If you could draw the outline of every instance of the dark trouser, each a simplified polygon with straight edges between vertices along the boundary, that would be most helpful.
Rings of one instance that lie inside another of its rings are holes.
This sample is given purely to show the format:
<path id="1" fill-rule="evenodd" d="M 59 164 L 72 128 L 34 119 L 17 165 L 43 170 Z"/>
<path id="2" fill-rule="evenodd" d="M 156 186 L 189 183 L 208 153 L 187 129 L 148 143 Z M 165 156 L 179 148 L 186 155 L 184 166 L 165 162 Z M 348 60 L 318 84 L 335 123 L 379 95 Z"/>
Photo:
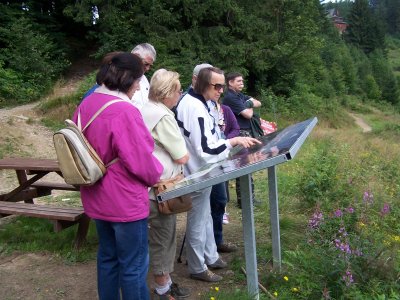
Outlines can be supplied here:
<path id="1" fill-rule="evenodd" d="M 149 260 L 148 249 L 148 220 L 146 219 L 130 222 L 111 222 L 99 220 L 95 220 L 97 230 L 99 239 L 99 245 L 97 257 L 98 292 L 100 300 L 117 300 L 121 299 L 128 300 L 149 300 L 149 290 L 147 286 L 147 276 Z"/>
<path id="2" fill-rule="evenodd" d="M 228 198 L 227 199 L 227 195 L 226 188 L 227 182 L 223 182 L 212 186 L 210 198 L 211 214 L 213 221 L 213 226 L 215 242 L 217 246 L 223 244 L 223 217 Z"/>
<path id="3" fill-rule="evenodd" d="M 237 205 L 240 209 L 242 206 L 241 199 L 240 180 L 239 178 L 236 178 L 236 189 L 237 201 Z M 248 137 L 252 137 L 250 129 L 240 129 L 240 131 L 239 136 Z M 253 179 L 251 176 L 251 183 L 252 193 L 251 200 L 253 203 L 255 198 L 254 185 Z"/>

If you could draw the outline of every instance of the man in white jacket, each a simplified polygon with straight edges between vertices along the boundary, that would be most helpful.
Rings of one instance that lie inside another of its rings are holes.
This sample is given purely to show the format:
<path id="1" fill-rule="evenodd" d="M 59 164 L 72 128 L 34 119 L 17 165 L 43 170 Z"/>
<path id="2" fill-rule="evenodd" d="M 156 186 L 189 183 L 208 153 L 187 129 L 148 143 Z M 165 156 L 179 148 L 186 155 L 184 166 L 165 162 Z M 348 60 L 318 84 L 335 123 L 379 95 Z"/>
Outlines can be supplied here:
<path id="1" fill-rule="evenodd" d="M 185 166 L 185 174 L 190 175 L 206 164 L 220 161 L 227 158 L 230 150 L 233 146 L 240 145 L 247 148 L 261 142 L 250 137 L 237 137 L 227 140 L 219 138 L 213 117 L 209 114 L 208 101 L 217 101 L 223 92 L 225 85 L 225 78 L 222 70 L 212 67 L 201 69 L 195 84 L 181 100 L 176 109 L 176 118 L 191 158 Z M 213 226 L 210 208 L 210 199 L 211 187 L 193 193 L 193 208 L 188 212 L 186 232 L 187 248 L 187 258 L 190 277 L 194 279 L 210 282 L 218 282 L 223 278 L 207 269 L 223 269 L 228 265 L 219 256 L 215 242 L 213 231 Z"/>
<path id="2" fill-rule="evenodd" d="M 145 73 L 149 71 L 156 59 L 156 50 L 151 44 L 147 43 L 143 43 L 134 47 L 131 53 L 138 55 L 141 58 L 144 65 L 144 73 Z M 149 81 L 144 74 L 143 75 L 140 80 L 140 90 L 136 91 L 132 99 L 133 103 L 140 111 L 144 104 L 148 102 L 149 86 L 150 88 Z"/>

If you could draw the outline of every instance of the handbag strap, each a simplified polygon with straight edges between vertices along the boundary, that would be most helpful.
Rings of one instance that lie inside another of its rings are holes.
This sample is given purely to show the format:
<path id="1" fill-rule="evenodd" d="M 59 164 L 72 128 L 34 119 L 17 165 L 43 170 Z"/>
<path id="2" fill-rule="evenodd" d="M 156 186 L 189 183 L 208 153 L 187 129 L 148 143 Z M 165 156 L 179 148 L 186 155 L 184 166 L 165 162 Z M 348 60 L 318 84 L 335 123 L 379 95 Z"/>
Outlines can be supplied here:
<path id="1" fill-rule="evenodd" d="M 78 124 L 77 125 L 79 129 L 83 133 L 84 130 L 96 119 L 98 115 L 102 112 L 109 106 L 115 103 L 120 102 L 126 102 L 125 100 L 117 99 L 113 100 L 112 100 L 106 103 L 93 115 L 84 128 L 82 129 L 81 125 L 80 110 L 78 110 L 77 122 Z M 115 158 L 107 164 L 104 166 L 107 168 L 119 160 L 118 156 L 117 158 Z"/>
<path id="2" fill-rule="evenodd" d="M 96 119 L 98 115 L 102 112 L 109 106 L 115 103 L 120 102 L 126 102 L 125 100 L 119 99 L 114 99 L 116 100 L 112 100 L 104 104 L 91 118 L 83 129 L 82 128 L 81 123 L 80 110 L 78 111 L 77 124 L 78 127 L 83 133 L 91 123 Z"/>
<path id="3" fill-rule="evenodd" d="M 171 186 L 175 185 L 175 183 L 180 181 L 184 178 L 183 175 L 184 174 L 179 174 L 169 179 L 160 180 L 159 182 L 152 186 L 156 188 L 159 187 L 164 187 L 165 190 L 166 186 Z"/>

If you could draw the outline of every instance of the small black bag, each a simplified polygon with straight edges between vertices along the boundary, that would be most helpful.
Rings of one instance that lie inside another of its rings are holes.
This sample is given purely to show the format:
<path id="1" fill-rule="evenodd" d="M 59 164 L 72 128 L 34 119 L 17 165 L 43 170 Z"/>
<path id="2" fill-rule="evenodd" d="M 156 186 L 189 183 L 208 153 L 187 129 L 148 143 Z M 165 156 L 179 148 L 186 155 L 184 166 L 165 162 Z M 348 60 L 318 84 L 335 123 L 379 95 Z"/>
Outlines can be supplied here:
<path id="1" fill-rule="evenodd" d="M 250 119 L 251 133 L 251 134 L 253 138 L 257 138 L 264 135 L 264 132 L 261 126 L 261 121 L 260 117 L 256 114 L 253 114 L 252 118 Z"/>

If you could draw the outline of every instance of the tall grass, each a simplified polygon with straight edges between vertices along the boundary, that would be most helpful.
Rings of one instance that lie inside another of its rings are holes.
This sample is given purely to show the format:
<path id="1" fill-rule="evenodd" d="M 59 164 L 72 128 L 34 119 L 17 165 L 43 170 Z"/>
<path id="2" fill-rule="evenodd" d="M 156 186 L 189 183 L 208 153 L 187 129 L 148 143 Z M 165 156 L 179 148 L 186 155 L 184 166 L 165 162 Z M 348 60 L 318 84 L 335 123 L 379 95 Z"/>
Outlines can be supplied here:
<path id="1" fill-rule="evenodd" d="M 400 295 L 400 209 L 399 205 L 400 189 L 400 166 L 396 162 L 400 161 L 400 140 L 393 136 L 382 136 L 375 134 L 362 134 L 355 126 L 338 130 L 320 127 L 315 129 L 293 161 L 278 167 L 280 202 L 281 236 L 283 255 L 283 273 L 274 273 L 266 266 L 260 266 L 264 285 L 269 286 L 269 290 L 277 294 L 279 299 L 398 299 Z M 257 227 L 270 226 L 267 210 L 257 221 Z M 258 239 L 258 257 L 264 257 L 266 244 Z M 397 116 L 391 116 L 393 122 L 398 124 L 400 120 Z M 256 177 L 257 187 L 260 179 Z"/>
<path id="2" fill-rule="evenodd" d="M 76 92 L 68 95 L 54 98 L 43 102 L 39 107 L 40 111 L 45 116 L 41 119 L 45 126 L 49 127 L 53 130 L 57 130 L 63 127 L 64 120 L 71 117 L 77 106 L 81 101 L 83 96 L 95 83 L 95 73 L 92 73 L 83 80 L 80 84 Z"/>

